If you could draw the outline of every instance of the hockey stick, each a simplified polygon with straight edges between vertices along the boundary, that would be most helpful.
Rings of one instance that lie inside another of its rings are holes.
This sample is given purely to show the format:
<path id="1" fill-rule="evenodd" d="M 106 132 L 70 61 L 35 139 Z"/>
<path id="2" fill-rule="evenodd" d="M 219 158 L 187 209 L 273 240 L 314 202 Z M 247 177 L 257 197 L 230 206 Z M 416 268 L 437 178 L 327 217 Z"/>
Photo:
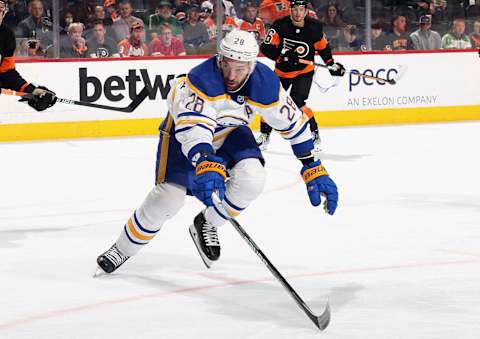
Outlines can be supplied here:
<path id="1" fill-rule="evenodd" d="M 374 80 L 381 81 L 388 83 L 391 85 L 395 85 L 397 83 L 398 79 L 397 80 L 393 79 L 387 79 L 371 75 L 363 74 L 358 72 L 346 70 L 346 73 L 352 74 L 357 76 L 360 77 Z M 336 70 L 333 66 L 329 66 L 324 64 L 316 63 L 315 62 L 303 59 L 300 59 L 299 62 L 303 64 L 313 65 L 316 66 L 326 68 L 330 70 Z"/>
<path id="2" fill-rule="evenodd" d="M 115 107 L 107 105 L 97 104 L 93 103 L 62 98 L 57 97 L 57 102 L 66 104 L 82 106 L 90 107 L 95 108 L 115 111 L 127 113 L 132 113 L 145 99 L 149 95 L 150 91 L 146 86 L 140 92 L 128 106 L 124 107 Z M 18 96 L 27 99 L 33 99 L 36 97 L 31 93 L 19 92 L 7 89 L 1 89 L 1 94 L 5 95 L 9 95 Z"/>
<path id="3" fill-rule="evenodd" d="M 297 304 L 305 313 L 316 326 L 319 329 L 323 331 L 328 325 L 331 317 L 330 308 L 328 301 L 323 313 L 319 316 L 315 315 L 287 281 L 269 260 L 266 256 L 236 220 L 230 216 L 223 206 L 221 201 L 216 193 L 212 193 L 212 197 L 215 207 L 221 211 L 223 215 L 227 216 L 228 220 L 257 255 L 279 282 L 280 282 Z"/>

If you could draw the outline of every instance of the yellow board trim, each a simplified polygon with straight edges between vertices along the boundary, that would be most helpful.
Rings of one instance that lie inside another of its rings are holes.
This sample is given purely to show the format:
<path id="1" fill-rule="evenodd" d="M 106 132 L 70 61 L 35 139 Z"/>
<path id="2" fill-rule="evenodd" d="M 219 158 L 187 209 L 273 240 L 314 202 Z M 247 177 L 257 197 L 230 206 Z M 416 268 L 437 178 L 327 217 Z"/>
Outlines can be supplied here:
<path id="1" fill-rule="evenodd" d="M 0 141 L 20 141 L 49 140 L 79 138 L 118 137 L 129 136 L 152 135 L 157 135 L 159 125 L 163 119 L 157 118 L 155 119 L 140 119 L 118 120 L 85 121 L 71 122 L 55 122 L 41 123 L 19 124 L 8 124 L 4 125 L 0 124 Z"/>
<path id="2" fill-rule="evenodd" d="M 161 118 L 151 119 L 107 120 L 95 121 L 59 122 L 21 124 L 0 124 L 0 142 L 18 141 L 48 140 L 82 138 L 115 137 L 149 135 L 158 135 L 158 127 L 162 120 Z M 463 121 L 480 120 L 480 105 L 470 106 L 433 107 L 415 108 L 368 110 L 331 111 L 315 112 L 315 116 L 320 127 L 356 126 L 363 125 L 400 124 Z M 259 130 L 260 120 L 258 114 L 251 125 L 252 129 Z"/>
<path id="3" fill-rule="evenodd" d="M 419 123 L 463 121 L 476 120 L 480 120 L 480 105 L 474 105 L 470 106 L 427 107 L 417 108 L 382 109 L 374 110 L 354 110 L 319 112 L 315 112 L 316 119 L 319 125 L 327 127 L 369 125 L 402 124 Z"/>

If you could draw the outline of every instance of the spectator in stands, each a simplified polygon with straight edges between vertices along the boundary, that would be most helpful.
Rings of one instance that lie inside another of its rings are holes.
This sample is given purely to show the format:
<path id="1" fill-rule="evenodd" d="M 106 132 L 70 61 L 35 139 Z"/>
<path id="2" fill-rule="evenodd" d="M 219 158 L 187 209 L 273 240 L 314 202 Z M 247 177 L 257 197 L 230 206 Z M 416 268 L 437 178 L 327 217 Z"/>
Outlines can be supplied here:
<path id="1" fill-rule="evenodd" d="M 93 34 L 94 26 L 99 22 L 101 22 L 106 32 L 106 37 L 115 40 L 115 35 L 112 28 L 113 22 L 112 18 L 109 15 L 108 17 L 104 6 L 97 5 L 94 9 L 94 15 L 90 19 L 86 25 L 86 29 L 84 35 L 87 41 L 88 46 L 88 41 L 92 40 L 94 33 Z"/>
<path id="2" fill-rule="evenodd" d="M 222 32 L 223 34 L 224 35 L 229 32 L 238 27 L 237 23 L 234 17 L 231 16 L 227 14 L 226 7 L 224 0 L 221 7 L 219 7 L 220 11 L 220 14 L 223 18 Z M 212 16 L 212 18 L 216 18 L 217 5 L 214 5 L 214 10 Z"/>
<path id="3" fill-rule="evenodd" d="M 426 15 L 433 15 L 435 12 L 435 8 L 432 2 L 432 0 L 417 0 L 416 3 L 417 7 L 416 12 L 417 10 L 417 18 L 419 18 Z"/>
<path id="4" fill-rule="evenodd" d="M 120 57 L 144 56 L 149 56 L 149 49 L 147 45 L 143 41 L 144 29 L 144 25 L 142 21 L 137 21 L 132 24 L 130 31 L 129 38 L 124 39 L 118 43 Z"/>
<path id="5" fill-rule="evenodd" d="M 371 26 L 371 42 L 372 46 L 371 46 L 373 51 L 380 51 L 385 50 L 386 44 L 385 36 L 383 32 L 383 29 L 381 24 L 377 22 L 378 23 L 373 23 Z"/>
<path id="6" fill-rule="evenodd" d="M 451 32 L 445 34 L 442 38 L 442 49 L 466 49 L 472 47 L 471 42 L 469 38 L 465 33 L 465 20 L 458 18 L 453 21 L 453 26 Z"/>
<path id="7" fill-rule="evenodd" d="M 365 49 L 364 44 L 359 38 L 359 33 L 356 25 L 347 25 L 343 30 L 343 35 L 339 42 L 339 50 L 344 51 L 360 51 Z"/>
<path id="8" fill-rule="evenodd" d="M 85 40 L 82 36 L 84 29 L 84 24 L 77 22 L 69 25 L 67 33 L 67 37 L 62 40 L 60 48 L 60 57 L 65 58 L 82 58 L 86 57 L 87 48 Z"/>
<path id="9" fill-rule="evenodd" d="M 113 23 L 112 27 L 115 37 L 116 41 L 120 41 L 124 39 L 128 39 L 129 35 L 131 31 L 131 28 L 134 23 L 140 23 L 142 27 L 144 26 L 143 21 L 139 18 L 132 16 L 133 10 L 133 6 L 129 0 L 123 0 L 119 5 L 120 17 Z"/>
<path id="10" fill-rule="evenodd" d="M 213 5 L 210 1 L 206 0 L 201 3 L 200 10 L 199 20 L 202 22 L 204 22 L 207 18 L 211 16 L 213 12 Z"/>
<path id="11" fill-rule="evenodd" d="M 181 56 L 186 55 L 185 49 L 181 40 L 173 36 L 172 28 L 169 24 L 165 23 L 160 26 L 159 38 L 152 40 L 150 47 L 150 51 L 152 56 Z"/>
<path id="12" fill-rule="evenodd" d="M 216 40 L 217 33 L 216 18 L 216 6 L 214 6 L 208 1 L 204 1 L 202 4 L 203 24 L 206 26 L 210 41 L 213 42 Z M 225 33 L 230 31 L 237 27 L 235 20 L 231 17 L 225 14 L 225 6 L 222 2 L 222 6 L 220 7 L 221 13 L 220 14 L 223 18 L 222 32 Z M 213 6 L 213 12 L 209 9 Z"/>
<path id="13" fill-rule="evenodd" d="M 324 30 L 328 40 L 331 48 L 335 49 L 338 45 L 341 33 L 346 25 L 340 17 L 338 13 L 338 8 L 336 3 L 330 3 L 327 7 L 326 5 L 325 13 L 321 16 L 320 20 L 323 24 Z"/>
<path id="14" fill-rule="evenodd" d="M 3 24 L 7 26 L 14 31 L 20 22 L 28 16 L 28 12 L 26 7 L 23 1 L 18 2 L 17 0 L 7 0 L 8 7 L 8 11 L 3 19 Z"/>
<path id="15" fill-rule="evenodd" d="M 40 46 L 39 45 L 40 50 L 45 50 L 50 44 L 51 46 L 53 40 L 52 35 L 52 24 L 50 20 L 46 17 L 44 17 L 44 8 L 42 0 L 32 0 L 28 5 L 28 11 L 30 15 L 26 18 L 20 22 L 16 30 L 16 38 L 27 38 L 31 40 L 37 40 Z"/>
<path id="16" fill-rule="evenodd" d="M 61 26 L 60 34 L 65 35 L 68 33 L 68 27 L 74 22 L 75 22 L 73 14 L 73 12 L 69 10 L 68 10 L 64 12 L 63 17 L 60 22 L 60 28 Z"/>
<path id="17" fill-rule="evenodd" d="M 245 7 L 243 19 L 240 23 L 239 28 L 246 31 L 253 32 L 255 35 L 258 42 L 262 42 L 265 37 L 266 33 L 265 26 L 262 19 L 258 18 L 258 6 L 253 2 L 248 2 Z"/>
<path id="18" fill-rule="evenodd" d="M 118 14 L 115 6 L 116 4 L 116 0 L 104 0 L 104 9 L 106 13 L 106 17 L 110 18 L 112 21 L 112 23 L 119 19 L 119 15 Z"/>
<path id="19" fill-rule="evenodd" d="M 183 29 L 183 25 L 187 17 L 187 16 L 186 12 L 184 12 L 180 11 L 175 14 L 175 17 L 182 26 L 182 30 Z M 188 13 L 188 10 L 187 11 Z"/>
<path id="20" fill-rule="evenodd" d="M 180 12 L 187 13 L 190 6 L 189 1 L 190 0 L 175 0 L 174 2 L 173 11 L 175 14 L 175 15 Z"/>
<path id="21" fill-rule="evenodd" d="M 480 19 L 476 19 L 473 25 L 473 31 L 470 36 L 472 47 L 476 48 L 480 48 Z"/>
<path id="22" fill-rule="evenodd" d="M 76 16 L 79 17 L 81 22 L 89 24 L 90 23 L 94 20 L 95 14 L 95 10 L 99 3 L 98 0 L 84 0 L 80 2 L 79 0 L 75 0 L 75 1 L 79 1 L 83 6 L 79 5 L 83 8 L 76 9 Z"/>
<path id="23" fill-rule="evenodd" d="M 94 14 L 87 24 L 87 28 L 92 28 L 98 21 L 102 21 L 102 22 L 104 26 L 107 30 L 108 32 L 108 27 L 112 26 L 113 25 L 113 21 L 111 17 L 107 17 L 106 13 L 105 8 L 104 6 L 97 5 L 94 9 Z"/>
<path id="24" fill-rule="evenodd" d="M 324 25 L 325 26 L 330 26 L 338 28 L 343 28 L 345 25 L 338 12 L 338 7 L 336 3 L 332 2 L 325 8 L 325 11 L 320 18 L 320 20 Z"/>
<path id="25" fill-rule="evenodd" d="M 91 58 L 121 57 L 120 56 L 116 42 L 111 38 L 107 36 L 105 27 L 103 21 L 99 20 L 93 24 L 93 37 L 88 41 L 87 45 L 88 47 L 87 56 Z"/>
<path id="26" fill-rule="evenodd" d="M 202 47 L 207 43 L 209 39 L 207 30 L 204 24 L 199 21 L 200 8 L 195 4 L 190 7 L 188 11 L 188 15 L 186 21 L 183 26 L 184 38 L 183 42 L 186 50 L 187 54 L 199 54 Z"/>
<path id="27" fill-rule="evenodd" d="M 237 14 L 235 8 L 235 7 L 231 1 L 227 0 L 222 0 L 223 6 L 224 6 L 224 10 L 226 15 L 235 19 L 237 18 Z"/>
<path id="28" fill-rule="evenodd" d="M 412 33 L 410 37 L 414 49 L 419 50 L 433 50 L 440 49 L 442 43 L 440 34 L 438 32 L 431 30 L 431 15 L 425 15 L 419 18 L 419 29 Z"/>
<path id="29" fill-rule="evenodd" d="M 141 12 L 142 12 L 147 8 L 148 4 L 143 0 L 131 0 L 132 4 L 133 7 L 137 10 Z"/>
<path id="30" fill-rule="evenodd" d="M 387 33 L 385 37 L 386 41 L 386 45 L 385 50 L 403 50 L 412 49 L 411 42 L 410 38 L 406 31 L 407 24 L 406 17 L 402 15 L 396 15 L 391 19 L 392 31 Z"/>
<path id="31" fill-rule="evenodd" d="M 444 32 L 443 28 L 448 19 L 447 12 L 447 0 L 433 0 L 432 5 L 433 3 L 432 25 L 433 29 L 438 30 L 438 29 L 442 30 L 442 35 Z"/>
<path id="32" fill-rule="evenodd" d="M 161 25 L 166 23 L 170 25 L 174 36 L 183 39 L 183 32 L 181 23 L 177 19 L 173 14 L 172 5 L 169 1 L 165 0 L 161 0 L 158 5 L 158 14 L 154 14 L 149 16 L 148 21 L 148 30 L 151 32 L 158 32 Z"/>

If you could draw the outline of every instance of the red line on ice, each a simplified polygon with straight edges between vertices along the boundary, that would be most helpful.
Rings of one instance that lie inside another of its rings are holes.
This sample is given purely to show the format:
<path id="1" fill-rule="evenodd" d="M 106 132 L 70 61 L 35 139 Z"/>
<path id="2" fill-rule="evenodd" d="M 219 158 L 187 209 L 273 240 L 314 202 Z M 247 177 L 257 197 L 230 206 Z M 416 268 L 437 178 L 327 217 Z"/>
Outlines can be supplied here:
<path id="1" fill-rule="evenodd" d="M 123 304 L 146 299 L 164 297 L 179 294 L 232 286 L 236 285 L 253 284 L 268 281 L 276 281 L 272 276 L 267 278 L 263 278 L 251 280 L 228 280 L 227 282 L 215 285 L 207 285 L 184 288 L 180 288 L 172 291 L 157 293 L 153 293 L 103 301 L 94 303 L 56 310 L 29 316 L 11 321 L 0 323 L 0 330 L 4 330 L 24 324 L 27 324 L 38 320 L 42 320 L 54 318 L 76 313 L 83 311 L 95 309 L 104 306 L 109 306 L 117 304 Z M 342 274 L 347 274 L 369 272 L 391 270 L 413 268 L 422 267 L 455 265 L 475 263 L 479 263 L 480 259 L 470 259 L 472 260 L 451 261 L 422 263 L 415 263 L 386 266 L 371 267 L 348 269 L 333 271 L 328 271 L 312 273 L 306 273 L 292 274 L 285 277 L 289 278 L 298 278 Z"/>

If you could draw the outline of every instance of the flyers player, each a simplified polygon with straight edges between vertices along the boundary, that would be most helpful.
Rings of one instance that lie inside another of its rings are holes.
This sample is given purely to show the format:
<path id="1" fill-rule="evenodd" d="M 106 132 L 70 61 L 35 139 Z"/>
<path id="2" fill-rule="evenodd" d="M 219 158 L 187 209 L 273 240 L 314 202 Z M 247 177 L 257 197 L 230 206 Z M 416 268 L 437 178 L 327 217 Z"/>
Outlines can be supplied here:
<path id="1" fill-rule="evenodd" d="M 257 41 L 261 42 L 265 38 L 266 32 L 265 26 L 262 19 L 258 18 L 258 7 L 252 2 L 248 2 L 245 7 L 243 20 L 241 20 L 239 25 L 239 29 L 254 33 Z"/>
<path id="2" fill-rule="evenodd" d="M 35 97 L 26 101 L 32 107 L 38 111 L 42 111 L 54 105 L 56 101 L 56 94 L 44 87 L 37 87 L 25 81 L 15 69 L 15 57 L 14 55 L 16 44 L 14 33 L 6 25 L 2 25 L 3 19 L 8 11 L 8 4 L 6 0 L 0 0 L 0 88 L 9 89 L 21 92 L 33 93 Z"/>
<path id="3" fill-rule="evenodd" d="M 301 63 L 299 59 L 313 61 L 317 51 L 326 65 L 333 66 L 329 69 L 331 76 L 343 76 L 346 72 L 342 64 L 334 62 L 331 50 L 323 30 L 322 24 L 317 20 L 308 16 L 308 0 L 290 0 L 290 16 L 284 17 L 274 22 L 268 32 L 260 48 L 263 54 L 276 62 L 275 67 L 275 72 L 280 78 L 281 84 L 285 90 L 291 88 L 290 95 L 297 106 L 308 115 L 311 130 L 315 144 L 318 146 L 320 139 L 317 125 L 312 112 L 305 104 L 310 91 L 314 73 L 314 66 Z M 261 129 L 261 134 L 256 143 L 264 150 L 267 146 L 272 128 L 262 120 Z"/>

